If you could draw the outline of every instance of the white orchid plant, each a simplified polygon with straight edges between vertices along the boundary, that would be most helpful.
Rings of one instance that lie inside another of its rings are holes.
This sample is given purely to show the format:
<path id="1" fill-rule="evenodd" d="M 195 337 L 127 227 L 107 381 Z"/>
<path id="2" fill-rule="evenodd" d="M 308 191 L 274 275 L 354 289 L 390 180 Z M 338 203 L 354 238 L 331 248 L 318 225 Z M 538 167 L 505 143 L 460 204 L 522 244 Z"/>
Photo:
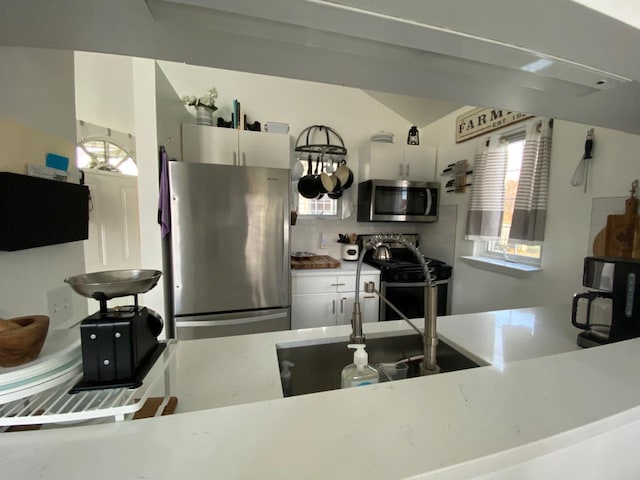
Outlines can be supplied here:
<path id="1" fill-rule="evenodd" d="M 213 87 L 208 90 L 206 95 L 200 97 L 192 96 L 183 96 L 182 100 L 186 106 L 195 106 L 193 107 L 203 106 L 209 108 L 213 111 L 217 110 L 217 107 L 215 105 L 215 101 L 218 96 L 217 88 Z"/>

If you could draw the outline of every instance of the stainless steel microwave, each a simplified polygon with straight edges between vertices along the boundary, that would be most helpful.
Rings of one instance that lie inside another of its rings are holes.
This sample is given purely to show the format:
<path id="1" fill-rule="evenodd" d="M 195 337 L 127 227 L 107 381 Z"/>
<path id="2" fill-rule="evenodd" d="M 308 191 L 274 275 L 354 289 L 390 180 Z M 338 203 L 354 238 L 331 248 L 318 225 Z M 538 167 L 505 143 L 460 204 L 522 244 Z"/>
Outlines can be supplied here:
<path id="1" fill-rule="evenodd" d="M 385 222 L 435 222 L 438 218 L 440 183 L 436 182 L 422 182 L 402 180 L 369 180 L 358 184 L 358 209 L 357 220 L 374 222 L 378 221 Z"/>

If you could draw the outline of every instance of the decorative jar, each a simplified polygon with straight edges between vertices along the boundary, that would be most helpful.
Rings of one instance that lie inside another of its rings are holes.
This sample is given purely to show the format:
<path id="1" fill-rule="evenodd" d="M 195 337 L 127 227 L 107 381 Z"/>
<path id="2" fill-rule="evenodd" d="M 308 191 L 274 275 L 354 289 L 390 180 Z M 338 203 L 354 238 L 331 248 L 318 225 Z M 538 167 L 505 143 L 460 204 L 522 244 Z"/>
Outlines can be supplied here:
<path id="1" fill-rule="evenodd" d="M 210 107 L 204 106 L 196 106 L 197 122 L 198 125 L 202 125 L 213 126 L 213 111 Z"/>

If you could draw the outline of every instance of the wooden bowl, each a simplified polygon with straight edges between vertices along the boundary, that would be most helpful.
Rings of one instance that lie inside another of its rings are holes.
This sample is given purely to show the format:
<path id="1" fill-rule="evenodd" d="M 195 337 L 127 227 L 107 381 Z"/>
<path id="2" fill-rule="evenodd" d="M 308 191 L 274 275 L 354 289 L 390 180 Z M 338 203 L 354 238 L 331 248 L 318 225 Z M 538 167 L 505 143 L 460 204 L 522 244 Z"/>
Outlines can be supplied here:
<path id="1" fill-rule="evenodd" d="M 41 315 L 19 317 L 6 320 L 0 318 L 0 367 L 11 367 L 21 365 L 29 362 L 37 358 L 41 351 L 48 332 L 49 322 L 49 317 Z"/>

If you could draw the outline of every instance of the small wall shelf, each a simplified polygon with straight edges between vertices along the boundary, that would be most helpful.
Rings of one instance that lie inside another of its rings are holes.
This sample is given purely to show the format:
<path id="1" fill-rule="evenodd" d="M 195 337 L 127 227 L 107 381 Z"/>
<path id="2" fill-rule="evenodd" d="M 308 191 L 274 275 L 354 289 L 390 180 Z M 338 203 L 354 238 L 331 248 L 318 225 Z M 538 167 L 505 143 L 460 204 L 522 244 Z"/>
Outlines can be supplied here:
<path id="1" fill-rule="evenodd" d="M 69 391 L 83 376 L 81 369 L 67 381 L 53 388 L 19 399 L 2 404 L 2 398 L 0 394 L 0 431 L 5 431 L 12 426 L 35 425 L 53 423 L 75 422 L 85 420 L 112 417 L 116 422 L 130 418 L 143 407 L 153 388 L 160 378 L 164 378 L 164 399 L 157 408 L 156 416 L 162 413 L 170 397 L 171 386 L 169 368 L 178 346 L 177 340 L 168 340 L 166 348 L 145 378 L 142 386 L 137 389 L 118 388 L 88 391 L 70 395 Z"/>

